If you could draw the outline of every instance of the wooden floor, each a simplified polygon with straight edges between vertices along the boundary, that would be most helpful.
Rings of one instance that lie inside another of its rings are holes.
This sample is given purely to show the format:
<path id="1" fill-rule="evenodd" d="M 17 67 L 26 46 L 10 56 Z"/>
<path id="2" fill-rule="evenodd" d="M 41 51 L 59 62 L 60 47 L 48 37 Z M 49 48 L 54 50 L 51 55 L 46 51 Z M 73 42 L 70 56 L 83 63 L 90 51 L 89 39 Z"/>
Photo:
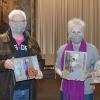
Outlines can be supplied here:
<path id="1" fill-rule="evenodd" d="M 60 100 L 59 88 L 60 86 L 60 80 L 58 79 L 42 79 L 44 80 L 39 80 L 38 83 L 38 92 L 37 90 L 38 95 L 37 98 L 38 96 L 37 100 Z M 100 100 L 100 84 L 97 84 L 94 92 L 94 100 Z"/>
<path id="2" fill-rule="evenodd" d="M 95 85 L 94 83 L 95 87 L 94 96 L 94 100 L 100 100 L 100 83 L 96 83 Z"/>
<path id="3" fill-rule="evenodd" d="M 60 100 L 59 87 L 60 83 L 59 85 L 60 81 L 56 79 L 42 79 L 44 80 L 39 80 L 38 83 L 38 89 L 37 94 L 38 92 L 37 96 L 37 100 Z"/>

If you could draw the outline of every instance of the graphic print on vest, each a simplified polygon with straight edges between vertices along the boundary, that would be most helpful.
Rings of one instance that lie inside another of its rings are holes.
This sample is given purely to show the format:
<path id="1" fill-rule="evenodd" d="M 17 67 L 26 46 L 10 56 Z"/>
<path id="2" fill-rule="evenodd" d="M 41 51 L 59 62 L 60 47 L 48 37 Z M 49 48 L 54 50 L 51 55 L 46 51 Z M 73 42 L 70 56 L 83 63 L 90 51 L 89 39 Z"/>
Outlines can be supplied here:
<path id="1" fill-rule="evenodd" d="M 27 50 L 27 46 L 26 45 L 22 45 L 22 43 L 19 47 L 17 44 L 15 45 L 14 46 L 17 51 L 20 50 L 28 51 Z"/>

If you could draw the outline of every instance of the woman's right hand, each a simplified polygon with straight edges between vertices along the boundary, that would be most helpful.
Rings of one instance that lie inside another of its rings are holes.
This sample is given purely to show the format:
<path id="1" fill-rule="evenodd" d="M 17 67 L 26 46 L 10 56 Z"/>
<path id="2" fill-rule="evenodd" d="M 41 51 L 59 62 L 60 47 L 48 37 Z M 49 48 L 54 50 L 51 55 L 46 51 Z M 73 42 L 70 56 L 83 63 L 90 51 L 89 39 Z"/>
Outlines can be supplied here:
<path id="1" fill-rule="evenodd" d="M 7 59 L 6 61 L 5 59 L 4 66 L 6 69 L 13 69 L 13 64 L 11 60 L 9 59 Z"/>
<path id="2" fill-rule="evenodd" d="M 55 68 L 56 73 L 61 77 L 62 77 L 62 72 L 59 68 Z"/>
<path id="3" fill-rule="evenodd" d="M 62 78 L 67 75 L 69 75 L 69 71 L 67 70 L 62 71 L 58 68 L 55 68 L 56 73 Z"/>

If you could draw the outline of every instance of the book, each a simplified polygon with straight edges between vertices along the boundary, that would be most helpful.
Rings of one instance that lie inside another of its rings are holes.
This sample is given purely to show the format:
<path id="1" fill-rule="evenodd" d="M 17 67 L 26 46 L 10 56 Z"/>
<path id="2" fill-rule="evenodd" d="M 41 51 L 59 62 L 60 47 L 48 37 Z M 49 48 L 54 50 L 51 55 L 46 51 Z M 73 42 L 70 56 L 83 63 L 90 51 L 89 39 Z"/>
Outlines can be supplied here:
<path id="1" fill-rule="evenodd" d="M 84 81 L 85 79 L 86 68 L 87 58 L 87 53 L 85 52 L 71 51 L 65 51 L 64 58 L 64 66 L 63 73 L 62 77 L 65 79 L 70 80 L 77 80 Z"/>
<path id="2" fill-rule="evenodd" d="M 99 60 L 95 63 L 94 67 L 94 71 L 92 73 L 92 82 L 90 83 L 100 83 L 100 60 Z"/>
<path id="3" fill-rule="evenodd" d="M 12 61 L 14 66 L 14 70 L 15 78 L 16 82 L 21 81 L 32 79 L 36 77 L 36 75 L 35 77 L 36 73 L 40 74 L 38 73 L 42 73 L 39 67 L 39 65 L 38 61 L 37 56 L 29 56 L 27 57 L 16 58 L 12 59 Z M 37 70 L 37 72 L 35 71 Z"/>

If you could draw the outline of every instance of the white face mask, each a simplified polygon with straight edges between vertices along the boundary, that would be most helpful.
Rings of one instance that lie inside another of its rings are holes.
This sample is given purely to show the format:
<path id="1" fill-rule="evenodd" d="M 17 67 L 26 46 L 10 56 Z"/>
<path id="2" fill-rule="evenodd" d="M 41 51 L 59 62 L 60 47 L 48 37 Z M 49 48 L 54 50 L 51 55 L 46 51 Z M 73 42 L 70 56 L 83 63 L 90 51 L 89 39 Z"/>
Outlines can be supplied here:
<path id="1" fill-rule="evenodd" d="M 69 35 L 70 40 L 75 44 L 79 44 L 82 40 L 84 38 L 84 34 L 83 34 L 81 30 L 80 32 L 80 28 L 76 27 L 75 29 L 74 27 Z"/>
<path id="2" fill-rule="evenodd" d="M 12 33 L 16 33 L 19 34 L 24 32 L 26 27 L 26 21 L 24 22 L 15 22 L 11 24 L 10 25 L 10 26 Z"/>

